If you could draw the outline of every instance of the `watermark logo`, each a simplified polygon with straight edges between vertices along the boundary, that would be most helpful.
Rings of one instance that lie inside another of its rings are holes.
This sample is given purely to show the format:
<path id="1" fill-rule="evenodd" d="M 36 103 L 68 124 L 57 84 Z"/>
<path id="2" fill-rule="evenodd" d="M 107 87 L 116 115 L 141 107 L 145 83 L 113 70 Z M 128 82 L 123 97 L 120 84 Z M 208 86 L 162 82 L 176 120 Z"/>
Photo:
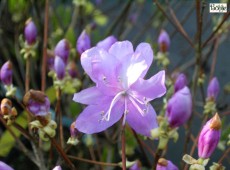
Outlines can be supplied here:
<path id="1" fill-rule="evenodd" d="M 210 3 L 209 6 L 209 12 L 212 13 L 227 13 L 227 3 Z"/>

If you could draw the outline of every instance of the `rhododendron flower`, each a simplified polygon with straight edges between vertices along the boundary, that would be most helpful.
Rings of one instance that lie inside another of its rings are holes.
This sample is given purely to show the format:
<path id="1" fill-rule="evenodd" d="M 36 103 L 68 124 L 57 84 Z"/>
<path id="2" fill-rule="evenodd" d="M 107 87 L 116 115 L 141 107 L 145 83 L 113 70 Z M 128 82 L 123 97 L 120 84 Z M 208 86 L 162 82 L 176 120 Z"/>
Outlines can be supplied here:
<path id="1" fill-rule="evenodd" d="M 59 41 L 56 46 L 54 50 L 55 57 L 56 56 L 57 56 L 61 58 L 64 62 L 66 65 L 67 63 L 70 51 L 70 47 L 69 42 L 65 39 L 63 39 Z"/>
<path id="2" fill-rule="evenodd" d="M 28 110 L 36 116 L 47 116 L 45 115 L 49 114 L 50 106 L 50 102 L 48 98 L 43 92 L 35 90 L 29 90 L 25 95 L 23 99 L 23 103 L 24 103 Z"/>
<path id="3" fill-rule="evenodd" d="M 187 80 L 186 76 L 182 73 L 180 74 L 179 74 L 175 82 L 174 87 L 174 91 L 176 92 L 181 89 L 187 85 Z"/>
<path id="4" fill-rule="evenodd" d="M 0 162 L 0 170 L 14 170 L 14 169 L 5 163 L 1 161 Z"/>
<path id="5" fill-rule="evenodd" d="M 168 34 L 165 30 L 161 30 L 160 34 L 158 38 L 158 44 L 161 52 L 167 52 L 169 48 L 170 44 L 170 38 Z"/>
<path id="6" fill-rule="evenodd" d="M 215 77 L 213 78 L 212 79 L 209 84 L 207 90 L 207 96 L 210 100 L 211 98 L 215 100 L 216 100 L 217 97 L 219 93 L 219 82 L 217 78 Z"/>
<path id="7" fill-rule="evenodd" d="M 202 129 L 202 130 L 199 136 L 198 145 L 198 153 L 199 157 L 204 159 L 209 158 L 215 149 L 219 141 L 221 133 L 221 121 L 217 113 L 215 116 L 206 123 Z"/>
<path id="8" fill-rule="evenodd" d="M 2 68 L 0 70 L 0 79 L 4 85 L 11 85 L 12 83 L 12 75 L 13 77 L 12 65 L 10 61 L 7 61 L 7 62 L 3 64 Z"/>
<path id="9" fill-rule="evenodd" d="M 131 42 L 127 41 L 115 42 L 108 51 L 102 48 L 94 47 L 84 52 L 81 57 L 81 63 L 84 70 L 97 85 L 75 94 L 73 100 L 80 103 L 88 105 L 79 116 L 76 121 L 76 128 L 81 132 L 89 134 L 100 132 L 111 126 L 123 117 L 123 124 L 126 122 L 138 133 L 143 135 L 150 136 L 150 130 L 157 127 L 156 115 L 155 111 L 149 102 L 154 99 L 162 96 L 166 93 L 165 80 L 165 71 L 161 71 L 147 80 L 143 79 L 147 72 L 153 60 L 153 52 L 150 45 L 147 43 L 140 43 L 134 52 Z"/>
<path id="10" fill-rule="evenodd" d="M 63 60 L 58 56 L 56 56 L 54 60 L 54 70 L 56 74 L 58 79 L 61 80 L 65 77 L 65 66 L 66 66 Z"/>
<path id="11" fill-rule="evenodd" d="M 178 127 L 182 125 L 190 118 L 192 111 L 192 99 L 190 91 L 188 87 L 186 85 L 185 87 L 176 92 L 169 100 L 167 105 L 166 114 L 170 127 Z"/>
<path id="12" fill-rule="evenodd" d="M 117 42 L 117 40 L 115 36 L 111 35 L 112 36 L 109 36 L 103 40 L 98 42 L 96 46 L 104 49 L 108 51 L 111 46 L 116 42 Z"/>
<path id="13" fill-rule="evenodd" d="M 157 165 L 156 170 L 178 170 L 178 168 L 169 160 L 163 159 L 165 158 L 160 158 L 158 161 Z"/>
<path id="14" fill-rule="evenodd" d="M 25 39 L 27 43 L 27 44 L 31 45 L 35 43 L 36 42 L 37 34 L 37 30 L 36 26 L 30 17 L 26 22 L 24 32 Z"/>
<path id="15" fill-rule="evenodd" d="M 78 52 L 80 55 L 85 51 L 90 48 L 91 48 L 91 42 L 90 37 L 86 31 L 84 30 L 83 30 L 79 37 L 77 41 L 76 48 Z"/>

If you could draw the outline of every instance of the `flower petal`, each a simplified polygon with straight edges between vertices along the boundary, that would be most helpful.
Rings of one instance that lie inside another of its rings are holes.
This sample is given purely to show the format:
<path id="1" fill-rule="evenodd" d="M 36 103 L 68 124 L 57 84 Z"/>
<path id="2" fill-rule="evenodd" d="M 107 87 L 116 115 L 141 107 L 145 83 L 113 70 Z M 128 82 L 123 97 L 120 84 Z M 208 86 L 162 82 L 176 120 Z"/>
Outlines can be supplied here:
<path id="1" fill-rule="evenodd" d="M 153 51 L 150 45 L 151 44 L 145 43 L 140 43 L 137 47 L 135 51 L 135 53 L 141 54 L 139 56 L 140 59 L 144 59 L 146 64 L 147 64 L 147 66 L 146 70 L 142 73 L 141 77 L 143 78 L 146 74 L 148 70 L 152 63 L 154 55 L 153 57 Z"/>
<path id="2" fill-rule="evenodd" d="M 143 135 L 151 137 L 150 136 L 150 131 L 153 129 L 158 127 L 157 118 L 156 112 L 155 111 L 153 107 L 149 104 L 148 108 L 148 112 L 146 112 L 146 114 L 142 116 L 142 115 L 130 101 L 128 104 L 128 113 L 126 116 L 126 120 L 131 127 L 138 133 Z"/>
<path id="3" fill-rule="evenodd" d="M 99 105 L 91 105 L 85 108 L 81 114 L 78 117 L 76 121 L 76 128 L 80 131 L 87 134 L 91 134 L 103 131 L 114 124 L 115 123 L 120 120 L 123 114 L 124 110 L 124 106 L 123 102 L 118 101 L 114 106 L 112 110 L 111 111 L 111 115 L 109 121 L 103 120 L 102 119 L 102 113 L 106 113 L 109 107 L 110 102 L 102 103 Z"/>
<path id="4" fill-rule="evenodd" d="M 102 103 L 102 102 L 107 100 L 111 100 L 111 97 L 106 96 L 96 87 L 92 87 L 88 88 L 79 92 L 74 94 L 73 100 L 76 102 L 89 105 L 92 104 L 98 104 Z"/>
<path id="5" fill-rule="evenodd" d="M 109 52 L 111 54 L 115 56 L 119 61 L 123 63 L 125 61 L 129 58 L 131 57 L 134 52 L 133 50 L 133 46 L 131 42 L 127 41 L 119 41 L 121 42 L 116 42 L 110 47 Z"/>
<path id="6" fill-rule="evenodd" d="M 145 80 L 139 77 L 139 80 L 131 86 L 132 91 L 135 95 L 144 97 L 148 100 L 146 101 L 150 101 L 156 98 L 158 98 L 162 96 L 166 93 L 165 80 L 165 71 L 160 71 L 155 75 L 150 78 L 151 79 Z"/>
<path id="7" fill-rule="evenodd" d="M 112 92 L 117 92 L 120 86 L 119 85 L 118 73 L 121 67 L 121 65 L 119 61 L 113 56 L 106 51 L 104 49 L 95 47 L 83 53 L 81 57 L 82 66 L 86 72 L 90 77 L 97 85 L 99 87 L 106 90 L 107 89 L 106 93 L 111 91 Z"/>

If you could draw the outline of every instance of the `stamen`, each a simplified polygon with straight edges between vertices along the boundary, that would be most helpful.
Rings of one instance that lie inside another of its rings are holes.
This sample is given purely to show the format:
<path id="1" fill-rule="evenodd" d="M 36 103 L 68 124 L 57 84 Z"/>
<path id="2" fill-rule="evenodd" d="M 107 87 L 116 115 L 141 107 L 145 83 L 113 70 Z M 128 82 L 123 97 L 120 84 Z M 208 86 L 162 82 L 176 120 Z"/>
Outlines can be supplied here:
<path id="1" fill-rule="evenodd" d="M 125 92 L 123 91 L 121 92 L 119 92 L 113 99 L 108 110 L 104 116 L 103 115 L 102 120 L 104 120 L 109 121 L 111 113 L 111 111 L 114 106 L 120 98 Z"/>
<path id="2" fill-rule="evenodd" d="M 146 112 L 145 114 L 144 112 L 138 105 L 135 101 L 130 95 L 129 98 L 132 103 L 135 107 L 141 114 L 143 116 L 145 116 Z"/>
<path id="3" fill-rule="evenodd" d="M 124 127 L 126 120 L 126 115 L 128 114 L 127 103 L 127 98 L 125 96 L 125 108 L 123 120 L 122 124 Z"/>

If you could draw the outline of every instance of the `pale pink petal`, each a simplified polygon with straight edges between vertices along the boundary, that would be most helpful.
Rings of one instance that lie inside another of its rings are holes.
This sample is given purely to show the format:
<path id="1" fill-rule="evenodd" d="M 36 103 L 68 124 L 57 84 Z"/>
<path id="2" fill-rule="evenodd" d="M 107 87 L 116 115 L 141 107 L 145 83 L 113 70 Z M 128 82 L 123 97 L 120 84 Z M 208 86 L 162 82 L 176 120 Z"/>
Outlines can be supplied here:
<path id="1" fill-rule="evenodd" d="M 151 79 L 145 80 L 141 78 L 136 81 L 131 87 L 131 88 L 134 94 L 138 96 L 142 96 L 146 98 L 147 101 L 150 101 L 156 98 L 158 98 L 162 96 L 166 93 L 165 80 L 165 71 L 160 71 L 155 75 L 150 78 Z"/>
<path id="2" fill-rule="evenodd" d="M 116 42 L 110 47 L 109 52 L 111 54 L 116 57 L 119 61 L 123 63 L 125 61 L 131 57 L 134 52 L 133 50 L 133 46 L 131 42 L 127 41 L 119 41 L 121 42 Z"/>
<path id="3" fill-rule="evenodd" d="M 158 127 L 157 118 L 156 112 L 155 111 L 153 107 L 149 104 L 147 108 L 147 110 L 143 116 L 139 111 L 133 104 L 130 100 L 128 103 L 128 113 L 126 116 L 126 120 L 127 122 L 136 132 L 145 136 L 150 136 L 150 131 L 153 129 Z M 146 107 L 144 107 L 139 104 L 138 104 L 141 109 L 146 109 Z"/>
<path id="4" fill-rule="evenodd" d="M 111 97 L 106 96 L 96 87 L 92 87 L 88 88 L 79 92 L 74 94 L 73 100 L 76 102 L 89 105 L 90 104 L 100 104 L 100 103 L 105 101 L 107 100 L 111 100 Z"/>
<path id="5" fill-rule="evenodd" d="M 122 116 L 124 111 L 124 106 L 123 102 L 119 102 L 119 101 L 115 104 L 111 111 L 111 113 L 109 121 L 103 120 L 102 121 L 103 116 L 102 113 L 106 113 L 109 108 L 110 104 L 111 101 L 108 102 L 99 104 L 100 105 L 91 105 L 85 108 L 81 114 L 80 114 L 76 120 L 76 127 L 79 131 L 84 133 L 89 134 L 97 133 L 103 131 L 114 124 L 121 119 Z"/>
<path id="6" fill-rule="evenodd" d="M 140 54 L 139 57 L 140 60 L 144 59 L 147 66 L 146 70 L 142 73 L 141 77 L 143 78 L 146 74 L 152 63 L 154 55 L 153 51 L 150 45 L 151 44 L 145 43 L 140 43 L 137 47 L 135 51 L 135 53 Z"/>

